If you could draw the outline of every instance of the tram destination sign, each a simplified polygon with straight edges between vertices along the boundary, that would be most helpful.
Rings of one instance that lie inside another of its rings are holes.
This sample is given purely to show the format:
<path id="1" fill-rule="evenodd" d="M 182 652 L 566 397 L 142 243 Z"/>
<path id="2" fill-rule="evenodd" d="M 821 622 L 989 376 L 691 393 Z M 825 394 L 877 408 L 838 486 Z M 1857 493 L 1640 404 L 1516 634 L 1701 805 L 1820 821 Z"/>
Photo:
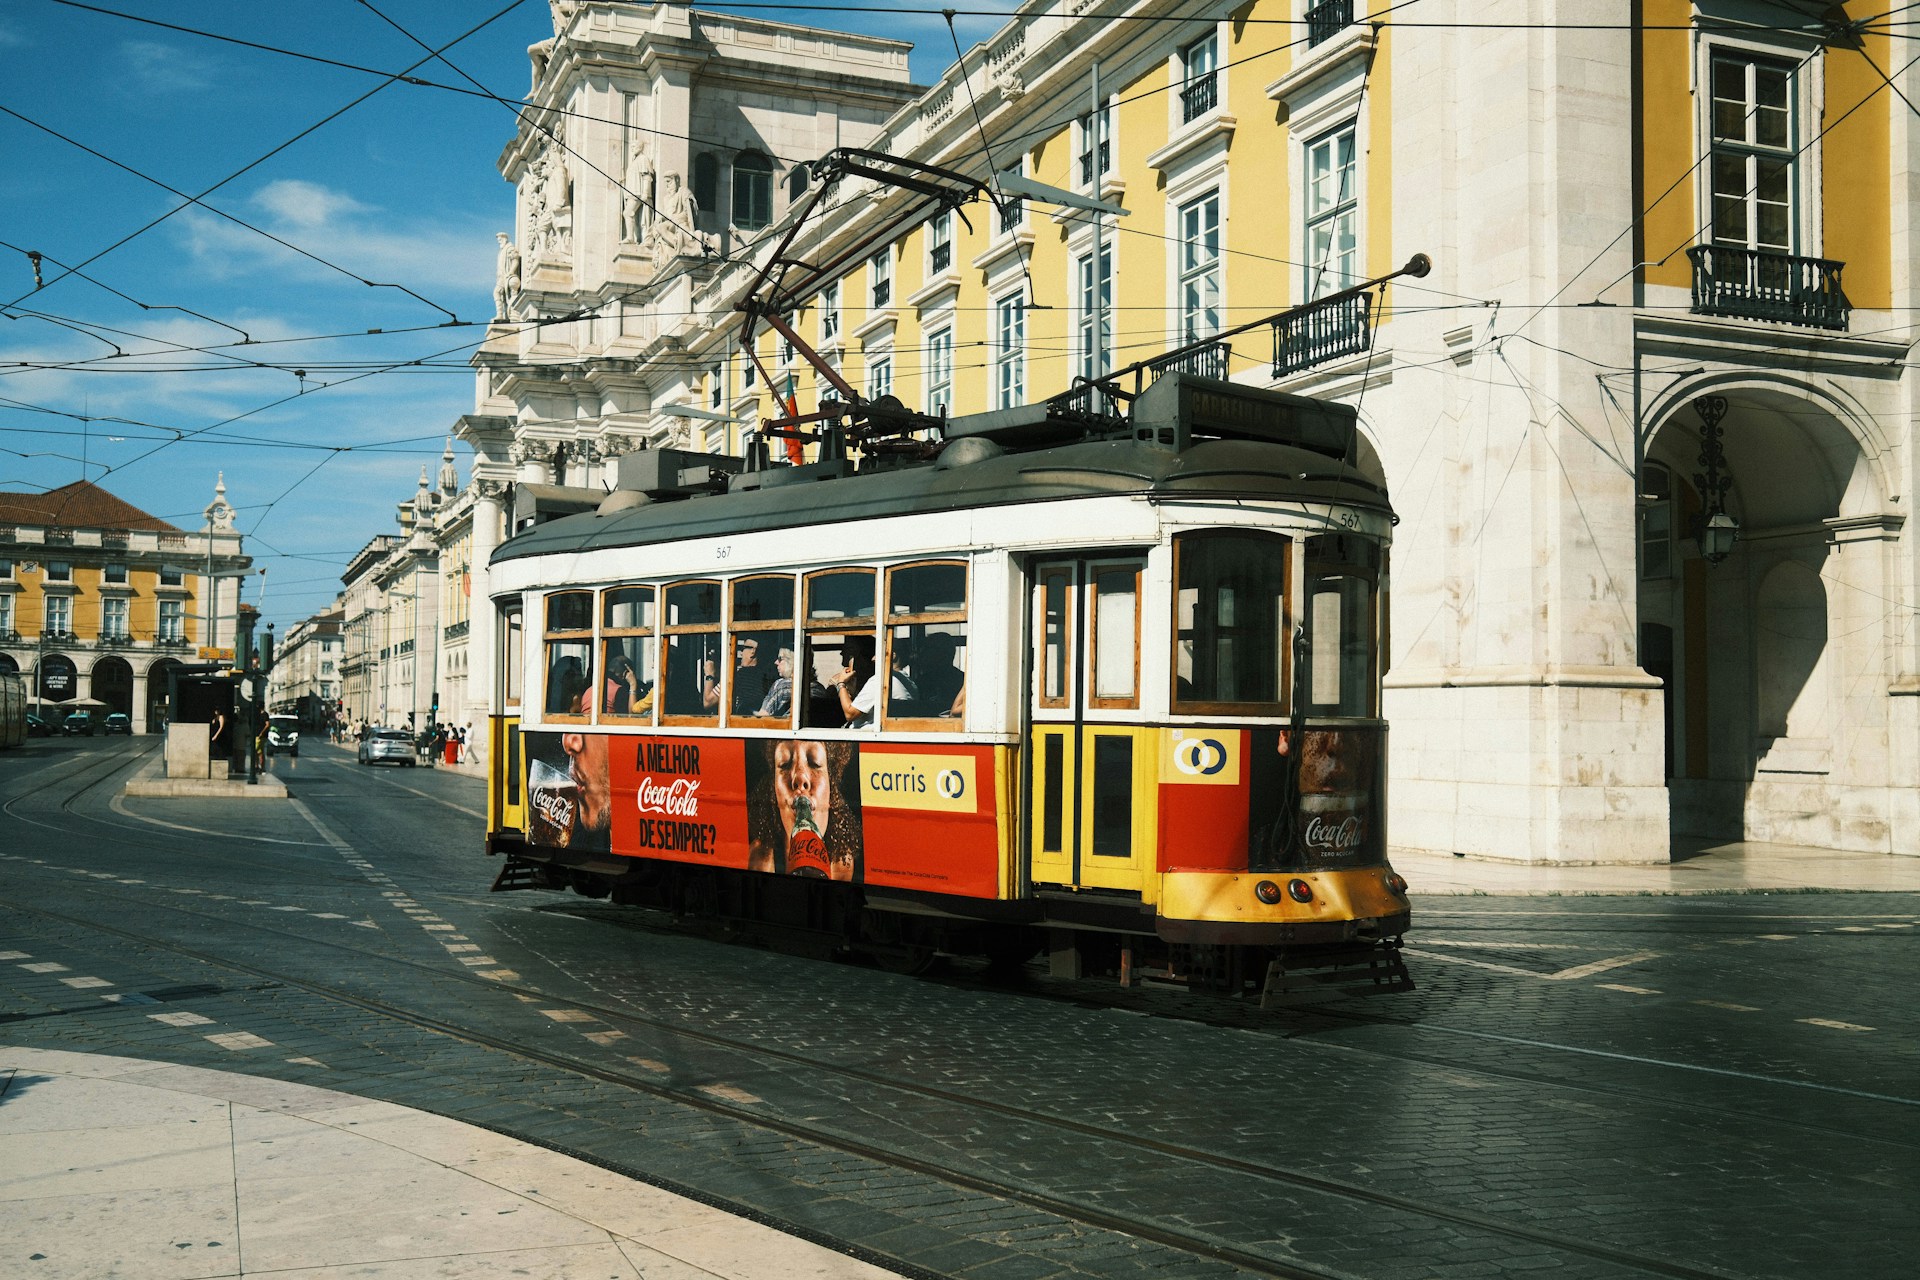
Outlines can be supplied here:
<path id="1" fill-rule="evenodd" d="M 1292 445 L 1331 457 L 1353 461 L 1358 413 L 1350 406 L 1181 373 L 1168 373 L 1158 379 L 1135 400 L 1133 415 L 1135 429 L 1165 427 L 1175 431 L 1176 448 L 1184 449 L 1194 437 L 1243 439 Z"/>

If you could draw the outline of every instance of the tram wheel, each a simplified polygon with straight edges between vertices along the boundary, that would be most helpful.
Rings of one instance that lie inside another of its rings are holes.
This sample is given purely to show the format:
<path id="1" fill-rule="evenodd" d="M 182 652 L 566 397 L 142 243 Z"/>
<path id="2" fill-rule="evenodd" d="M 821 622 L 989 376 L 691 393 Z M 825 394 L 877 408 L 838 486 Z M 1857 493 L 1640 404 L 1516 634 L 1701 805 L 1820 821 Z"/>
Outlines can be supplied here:
<path id="1" fill-rule="evenodd" d="M 940 956 L 933 947 L 908 944 L 898 944 L 882 947 L 869 944 L 860 948 L 881 971 L 909 976 L 921 976 L 935 968 Z"/>

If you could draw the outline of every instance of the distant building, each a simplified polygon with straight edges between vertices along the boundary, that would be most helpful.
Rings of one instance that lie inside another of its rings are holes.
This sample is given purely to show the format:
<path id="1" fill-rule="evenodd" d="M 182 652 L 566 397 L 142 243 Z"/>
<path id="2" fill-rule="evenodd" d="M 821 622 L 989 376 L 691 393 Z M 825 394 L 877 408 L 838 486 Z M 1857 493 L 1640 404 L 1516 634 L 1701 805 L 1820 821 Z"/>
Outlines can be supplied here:
<path id="1" fill-rule="evenodd" d="M 145 512 L 90 482 L 77 482 L 43 493 L 0 492 L 0 670 L 26 674 L 31 699 L 47 706 L 49 715 L 84 708 L 99 718 L 116 711 L 131 716 L 135 732 L 157 731 L 166 719 L 169 668 L 231 656 L 241 586 L 250 569 L 221 477 L 200 529 L 192 533 Z"/>
<path id="2" fill-rule="evenodd" d="M 268 701 L 271 713 L 296 716 L 305 728 L 320 729 L 331 725 L 338 716 L 341 701 L 344 603 L 342 598 L 329 609 L 293 625 L 278 646 L 269 685 Z"/>

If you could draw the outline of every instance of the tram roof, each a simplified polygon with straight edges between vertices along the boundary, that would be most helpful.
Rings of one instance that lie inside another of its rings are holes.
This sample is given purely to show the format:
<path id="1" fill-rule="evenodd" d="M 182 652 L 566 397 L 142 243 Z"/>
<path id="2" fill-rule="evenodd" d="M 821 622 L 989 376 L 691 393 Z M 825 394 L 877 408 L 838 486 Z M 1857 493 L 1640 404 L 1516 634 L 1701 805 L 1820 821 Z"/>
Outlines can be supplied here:
<path id="1" fill-rule="evenodd" d="M 1251 439 L 1201 439 L 1176 452 L 1157 444 L 1128 440 L 1092 440 L 990 456 L 958 465 L 927 464 L 629 506 L 606 514 L 587 512 L 546 521 L 501 543 L 491 562 L 879 519 L 948 513 L 968 509 L 1105 496 L 1139 496 L 1166 500 L 1237 499 L 1388 508 L 1388 495 L 1345 460 L 1309 448 Z"/>

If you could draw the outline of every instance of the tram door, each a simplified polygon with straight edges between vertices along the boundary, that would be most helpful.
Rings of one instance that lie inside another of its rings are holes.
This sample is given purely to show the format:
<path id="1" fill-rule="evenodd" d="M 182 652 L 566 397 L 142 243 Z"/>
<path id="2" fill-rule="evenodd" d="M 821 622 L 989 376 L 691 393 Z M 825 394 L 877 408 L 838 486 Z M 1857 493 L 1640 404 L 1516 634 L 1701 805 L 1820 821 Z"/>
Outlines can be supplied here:
<path id="1" fill-rule="evenodd" d="M 1156 738 L 1139 726 L 1143 559 L 1138 557 L 1077 557 L 1036 563 L 1028 625 L 1035 674 L 1030 695 L 1029 779 L 1031 802 L 1028 835 L 1031 877 L 1035 883 L 1139 891 L 1154 862 L 1151 846 L 1156 816 Z"/>

